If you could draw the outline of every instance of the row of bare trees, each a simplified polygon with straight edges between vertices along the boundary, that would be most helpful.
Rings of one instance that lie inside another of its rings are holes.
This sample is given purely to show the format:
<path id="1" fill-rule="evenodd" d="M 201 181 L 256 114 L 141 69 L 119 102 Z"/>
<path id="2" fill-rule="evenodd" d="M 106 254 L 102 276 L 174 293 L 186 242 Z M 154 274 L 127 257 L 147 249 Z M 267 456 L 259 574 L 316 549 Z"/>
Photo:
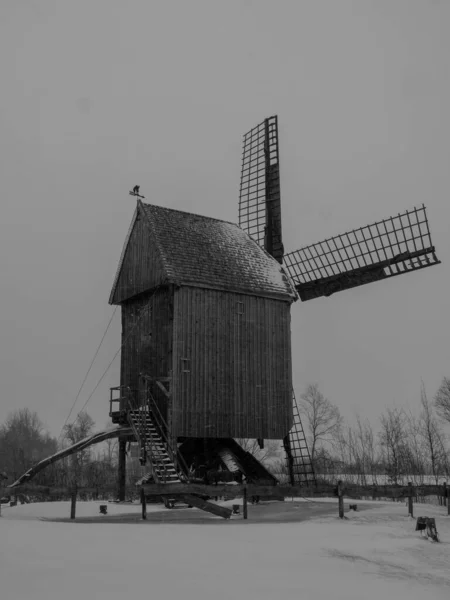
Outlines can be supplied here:
<path id="1" fill-rule="evenodd" d="M 317 384 L 309 384 L 300 398 L 299 407 L 306 430 L 312 460 L 317 474 L 329 479 L 346 476 L 361 484 L 384 483 L 403 483 L 410 479 L 420 482 L 436 483 L 450 477 L 450 445 L 445 426 L 450 424 L 450 379 L 445 378 L 432 401 L 428 398 L 424 384 L 421 385 L 419 410 L 416 415 L 410 410 L 393 406 L 386 409 L 375 427 L 367 420 L 357 414 L 353 425 L 345 423 L 338 408 L 322 394 Z"/>

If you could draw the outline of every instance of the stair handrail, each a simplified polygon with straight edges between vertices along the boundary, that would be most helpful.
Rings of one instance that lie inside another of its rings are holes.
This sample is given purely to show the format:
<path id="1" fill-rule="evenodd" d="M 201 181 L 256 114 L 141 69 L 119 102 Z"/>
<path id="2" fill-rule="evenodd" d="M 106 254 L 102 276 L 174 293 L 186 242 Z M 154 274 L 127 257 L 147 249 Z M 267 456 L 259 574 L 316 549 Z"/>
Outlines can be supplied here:
<path id="1" fill-rule="evenodd" d="M 186 462 L 183 456 L 178 451 L 174 451 L 165 432 L 168 431 L 168 425 L 157 404 L 156 401 L 151 392 L 147 386 L 147 391 L 149 403 L 149 409 L 151 405 L 157 426 L 166 446 L 169 455 L 172 461 L 175 466 L 177 461 L 181 462 L 182 467 L 181 471 L 185 478 L 189 481 L 189 470 Z M 153 410 L 156 409 L 156 412 Z"/>
<path id="2" fill-rule="evenodd" d="M 146 441 L 145 435 L 141 437 L 139 430 L 144 431 L 145 425 L 145 411 L 139 411 L 139 416 L 136 417 L 137 422 L 137 426 L 136 428 L 135 417 L 129 419 L 133 432 L 138 440 L 143 446 L 145 451 L 149 451 L 150 456 L 151 472 L 157 482 L 165 482 L 170 478 L 170 474 L 165 463 L 159 457 L 160 452 L 154 445 L 154 441 L 150 435 Z M 155 471 L 155 467 L 157 467 L 159 474 Z M 134 416 L 137 411 L 133 411 Z"/>

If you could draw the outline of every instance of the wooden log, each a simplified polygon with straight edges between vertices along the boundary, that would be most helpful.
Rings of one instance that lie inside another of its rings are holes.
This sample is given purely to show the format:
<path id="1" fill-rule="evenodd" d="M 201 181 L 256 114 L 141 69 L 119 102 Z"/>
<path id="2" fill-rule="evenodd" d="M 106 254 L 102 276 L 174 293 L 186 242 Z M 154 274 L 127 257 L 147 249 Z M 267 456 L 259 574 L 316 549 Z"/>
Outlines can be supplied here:
<path id="1" fill-rule="evenodd" d="M 231 517 L 232 511 L 231 509 L 209 502 L 197 496 L 187 494 L 187 495 L 182 496 L 186 503 L 200 509 L 223 518 L 228 519 Z"/>

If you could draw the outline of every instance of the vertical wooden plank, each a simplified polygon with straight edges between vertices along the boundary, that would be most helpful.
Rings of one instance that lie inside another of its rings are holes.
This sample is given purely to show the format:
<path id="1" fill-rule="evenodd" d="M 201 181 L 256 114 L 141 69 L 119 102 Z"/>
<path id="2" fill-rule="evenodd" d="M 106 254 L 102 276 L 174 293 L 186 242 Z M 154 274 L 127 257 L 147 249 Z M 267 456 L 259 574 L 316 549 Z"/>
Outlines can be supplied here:
<path id="1" fill-rule="evenodd" d="M 75 483 L 72 488 L 71 497 L 71 502 L 70 519 L 74 520 L 76 516 L 76 510 L 77 490 L 77 486 Z"/>
<path id="2" fill-rule="evenodd" d="M 142 513 L 142 519 L 145 520 L 146 520 L 147 513 L 146 504 L 146 498 L 145 493 L 143 488 L 141 487 L 140 497 L 141 501 Z"/>
<path id="3" fill-rule="evenodd" d="M 339 518 L 343 519 L 344 517 L 344 509 L 343 488 L 343 482 L 339 480 L 338 485 L 338 506 Z"/>
<path id="4" fill-rule="evenodd" d="M 408 512 L 409 516 L 413 517 L 413 486 L 412 482 L 408 482 Z"/>
<path id="5" fill-rule="evenodd" d="M 126 441 L 122 440 L 119 440 L 119 445 L 118 468 L 118 496 L 119 501 L 125 501 L 126 489 Z"/>

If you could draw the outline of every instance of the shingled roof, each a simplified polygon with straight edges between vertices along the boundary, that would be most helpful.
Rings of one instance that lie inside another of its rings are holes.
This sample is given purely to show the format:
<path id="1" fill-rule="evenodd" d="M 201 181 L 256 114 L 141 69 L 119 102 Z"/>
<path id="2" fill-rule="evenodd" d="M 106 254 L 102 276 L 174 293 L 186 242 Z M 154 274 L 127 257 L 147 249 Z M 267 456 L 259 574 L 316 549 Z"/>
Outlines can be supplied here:
<path id="1" fill-rule="evenodd" d="M 296 299 L 297 295 L 290 281 L 280 264 L 268 254 L 236 224 L 212 218 L 147 204 L 139 203 L 137 215 L 145 223 L 148 234 L 148 243 L 155 245 L 163 266 L 167 282 L 182 285 L 189 285 L 273 297 Z M 126 241 L 110 298 L 111 303 L 122 268 L 135 218 Z"/>

